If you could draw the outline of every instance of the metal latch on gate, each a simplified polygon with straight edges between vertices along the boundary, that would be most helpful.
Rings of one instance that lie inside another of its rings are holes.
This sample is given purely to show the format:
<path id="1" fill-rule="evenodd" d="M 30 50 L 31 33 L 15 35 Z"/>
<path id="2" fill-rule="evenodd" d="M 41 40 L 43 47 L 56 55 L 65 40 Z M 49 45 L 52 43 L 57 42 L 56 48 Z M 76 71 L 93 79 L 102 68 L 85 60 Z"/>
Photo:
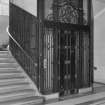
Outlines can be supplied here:
<path id="1" fill-rule="evenodd" d="M 44 59 L 44 69 L 47 69 L 47 59 Z"/>
<path id="2" fill-rule="evenodd" d="M 70 60 L 66 60 L 65 63 L 66 64 L 70 64 L 72 62 Z"/>

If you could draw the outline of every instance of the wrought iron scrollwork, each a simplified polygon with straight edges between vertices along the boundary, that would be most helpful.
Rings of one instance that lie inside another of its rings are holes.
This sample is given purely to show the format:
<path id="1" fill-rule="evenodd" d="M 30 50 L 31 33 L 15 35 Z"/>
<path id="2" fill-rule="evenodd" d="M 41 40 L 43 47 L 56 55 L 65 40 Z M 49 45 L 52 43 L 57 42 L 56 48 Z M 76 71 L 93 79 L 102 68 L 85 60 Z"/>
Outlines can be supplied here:
<path id="1" fill-rule="evenodd" d="M 63 22 L 67 23 L 71 23 L 76 24 L 78 23 L 79 12 L 79 8 L 78 8 L 74 5 L 72 0 L 58 0 L 57 2 L 53 2 L 53 4 L 51 8 L 49 9 L 52 9 L 53 12 L 50 14 L 48 14 L 47 18 L 48 20 L 52 20 L 57 19 L 55 21 Z"/>

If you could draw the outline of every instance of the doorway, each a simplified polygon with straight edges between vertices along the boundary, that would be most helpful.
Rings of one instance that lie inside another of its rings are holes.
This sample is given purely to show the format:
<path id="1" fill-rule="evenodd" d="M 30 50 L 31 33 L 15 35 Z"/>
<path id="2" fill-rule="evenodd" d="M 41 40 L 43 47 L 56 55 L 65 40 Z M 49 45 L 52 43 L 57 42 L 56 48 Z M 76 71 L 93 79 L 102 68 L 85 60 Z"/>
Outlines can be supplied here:
<path id="1" fill-rule="evenodd" d="M 61 96 L 67 94 L 65 95 L 69 94 L 74 93 L 75 89 L 75 85 L 76 81 L 75 83 L 76 79 L 75 77 L 76 71 L 76 59 L 77 61 L 76 54 L 76 48 L 75 50 L 76 46 L 76 36 L 73 31 L 67 30 L 61 30 L 60 35 L 60 46 L 59 44 L 60 48 L 59 46 L 60 50 L 59 48 L 60 52 L 60 90 L 61 90 L 60 94 Z"/>
<path id="2" fill-rule="evenodd" d="M 73 94 L 78 93 L 79 89 L 87 88 L 92 86 L 93 80 L 93 50 L 93 39 L 90 28 L 90 20 L 89 16 L 91 12 L 89 8 L 88 7 L 91 2 L 86 0 L 86 1 L 79 0 L 81 1 L 79 2 L 75 1 L 75 3 L 73 0 L 69 1 L 64 1 L 56 0 L 58 1 L 52 0 L 45 0 L 39 5 L 42 6 L 43 4 L 43 10 L 39 16 L 42 20 L 41 23 L 42 25 L 40 29 L 40 35 L 44 44 L 41 46 L 43 54 L 41 63 L 42 65 L 41 72 L 43 76 L 42 78 L 44 91 L 46 92 L 55 93 L 57 92 L 60 93 L 60 96 L 70 95 Z M 87 13 L 83 16 L 83 11 Z M 77 7 L 79 9 L 77 9 L 73 7 Z"/>
<path id="3" fill-rule="evenodd" d="M 60 96 L 63 96 L 78 93 L 78 90 L 82 88 L 86 88 L 89 87 L 92 81 L 91 80 L 91 73 L 92 73 L 89 66 L 90 65 L 89 62 L 90 58 L 89 47 L 90 46 L 89 41 L 89 36 L 88 32 L 81 32 L 78 30 L 73 30 L 61 29 L 60 34 L 58 40 L 59 38 L 59 51 L 58 51 L 60 55 L 59 61 L 60 63 L 59 71 L 60 79 Z"/>

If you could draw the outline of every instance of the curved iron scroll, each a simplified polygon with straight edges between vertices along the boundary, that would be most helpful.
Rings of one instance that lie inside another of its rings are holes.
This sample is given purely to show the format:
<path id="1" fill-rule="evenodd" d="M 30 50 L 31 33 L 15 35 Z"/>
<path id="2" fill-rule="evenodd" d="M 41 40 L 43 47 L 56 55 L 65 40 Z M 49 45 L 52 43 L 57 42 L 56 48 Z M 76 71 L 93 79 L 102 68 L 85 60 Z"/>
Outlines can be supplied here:
<path id="1" fill-rule="evenodd" d="M 55 21 L 63 22 L 66 23 L 70 23 L 77 24 L 78 22 L 79 15 L 80 9 L 81 8 L 78 8 L 74 5 L 73 4 L 72 0 L 58 0 L 58 2 L 54 2 L 51 8 L 50 8 L 53 12 L 49 14 L 48 13 L 47 19 L 50 20 L 50 21 L 55 19 Z"/>

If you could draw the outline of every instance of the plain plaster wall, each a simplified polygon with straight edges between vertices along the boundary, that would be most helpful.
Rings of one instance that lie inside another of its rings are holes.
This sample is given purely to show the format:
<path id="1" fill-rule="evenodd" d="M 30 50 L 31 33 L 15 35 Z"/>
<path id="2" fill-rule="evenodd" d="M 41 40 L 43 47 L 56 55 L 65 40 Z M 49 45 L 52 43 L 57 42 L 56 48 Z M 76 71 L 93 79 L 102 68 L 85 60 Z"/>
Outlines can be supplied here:
<path id="1" fill-rule="evenodd" d="M 94 66 L 97 67 L 97 71 L 96 69 L 94 73 L 95 73 L 94 77 L 95 81 L 100 82 L 101 82 L 105 83 L 105 2 L 103 2 L 100 0 L 93 0 L 94 14 Z"/>
<path id="2" fill-rule="evenodd" d="M 27 11 L 35 16 L 37 16 L 37 0 L 10 0 L 10 2 L 12 2 L 14 4 Z"/>
<path id="3" fill-rule="evenodd" d="M 5 16 L 9 15 L 9 0 L 0 0 L 0 15 L 7 15 Z"/>

